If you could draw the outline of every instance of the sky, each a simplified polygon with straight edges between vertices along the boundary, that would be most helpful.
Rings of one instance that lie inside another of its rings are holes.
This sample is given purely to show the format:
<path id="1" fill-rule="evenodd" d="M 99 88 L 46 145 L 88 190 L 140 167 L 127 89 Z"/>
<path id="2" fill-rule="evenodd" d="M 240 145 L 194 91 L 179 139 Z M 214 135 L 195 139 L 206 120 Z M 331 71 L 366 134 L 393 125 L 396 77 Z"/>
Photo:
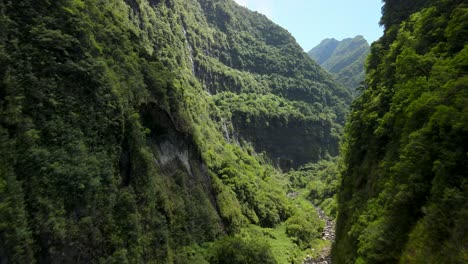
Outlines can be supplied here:
<path id="1" fill-rule="evenodd" d="M 239 4 L 253 10 L 265 15 L 277 24 L 288 30 L 295 38 L 305 51 L 308 51 L 317 45 L 325 38 L 333 38 L 340 40 L 358 35 L 363 35 L 370 43 L 376 40 L 382 36 L 383 30 L 378 23 L 380 19 L 382 3 L 381 0 L 234 0 Z"/>

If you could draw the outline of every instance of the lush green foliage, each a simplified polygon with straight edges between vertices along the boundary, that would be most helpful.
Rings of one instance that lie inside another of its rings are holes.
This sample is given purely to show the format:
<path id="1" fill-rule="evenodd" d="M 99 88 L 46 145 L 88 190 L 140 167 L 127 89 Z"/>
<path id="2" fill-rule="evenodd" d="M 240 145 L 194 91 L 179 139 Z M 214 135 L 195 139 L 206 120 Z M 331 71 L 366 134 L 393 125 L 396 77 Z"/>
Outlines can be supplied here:
<path id="1" fill-rule="evenodd" d="M 304 133 L 319 150 L 310 159 L 337 152 L 340 127 L 344 120 L 349 94 L 338 86 L 307 57 L 289 34 L 264 17 L 237 6 L 233 1 L 181 0 L 150 1 L 142 0 L 24 0 L 0 2 L 0 263 L 171 263 L 180 261 L 180 251 L 231 234 L 237 234 L 252 224 L 265 228 L 279 226 L 298 213 L 279 181 L 281 177 L 264 155 L 257 155 L 252 147 L 236 136 L 244 113 L 256 120 L 248 126 L 255 128 L 261 114 L 278 111 L 265 116 L 266 121 L 281 120 L 276 127 L 292 121 L 315 125 L 310 129 L 320 133 Z M 212 247 L 214 256 L 201 259 L 223 262 L 225 257 L 271 260 L 268 246 L 255 241 L 227 238 Z M 242 252 L 228 252 L 231 245 L 238 245 Z M 244 107 L 261 101 L 263 108 Z M 240 109 L 225 108 L 231 102 Z M 273 140 L 279 146 L 288 142 Z M 293 131 L 304 129 L 297 125 Z"/>
<path id="2" fill-rule="evenodd" d="M 338 143 L 342 132 L 341 125 L 336 122 L 337 116 L 335 109 L 320 103 L 309 104 L 308 102 L 289 100 L 273 94 L 260 95 L 252 93 L 233 94 L 228 91 L 214 96 L 215 102 L 226 115 L 226 119 L 231 119 L 236 130 L 231 134 L 239 133 L 241 138 L 253 143 L 257 151 L 264 151 L 273 162 L 286 171 L 308 162 L 338 155 Z"/>
<path id="3" fill-rule="evenodd" d="M 355 36 L 357 37 L 344 39 L 340 41 L 333 39 L 325 39 L 318 45 L 308 52 L 309 56 L 332 74 L 336 80 L 342 84 L 355 94 L 357 89 L 359 88 L 365 77 L 364 66 L 365 61 L 369 53 L 370 49 L 369 45 L 365 39 L 361 36 Z"/>
<path id="4" fill-rule="evenodd" d="M 274 228 L 264 228 L 254 225 L 244 228 L 239 234 L 232 236 L 227 236 L 214 242 L 209 242 L 180 249 L 175 258 L 175 263 L 275 263 L 288 263 L 301 264 L 306 255 L 317 257 L 322 247 L 327 245 L 326 241 L 321 240 L 317 235 L 311 236 L 307 244 L 313 246 L 314 249 L 305 245 L 304 251 L 298 245 L 300 240 L 295 236 L 291 234 L 287 235 L 287 223 L 284 223 Z M 314 233 L 319 233 L 322 223 L 316 219 L 316 216 L 312 216 L 311 220 L 316 224 L 319 229 L 311 231 Z M 300 209 L 310 209 L 310 204 L 306 201 L 302 199 L 298 199 L 294 202 L 306 205 Z M 297 235 L 301 236 L 307 234 L 301 230 L 297 230 Z"/>
<path id="5" fill-rule="evenodd" d="M 339 213 L 337 227 L 337 240 L 334 250 L 334 261 L 341 263 L 461 263 L 468 262 L 466 223 L 468 216 L 467 164 L 468 120 L 468 7 L 465 1 L 434 0 L 430 1 L 385 1 L 383 22 L 386 28 L 384 37 L 372 45 L 367 67 L 366 89 L 353 105 L 346 132 L 346 139 L 343 153 L 345 166 L 339 200 Z M 403 6 L 396 4 L 404 2 Z"/>
<path id="6" fill-rule="evenodd" d="M 196 45 L 201 45 L 200 50 L 210 50 L 209 54 L 201 52 L 194 52 L 195 73 L 214 96 L 216 105 L 223 110 L 227 124 L 226 134 L 233 135 L 252 143 L 257 152 L 265 152 L 274 163 L 286 170 L 292 167 L 297 167 L 310 161 L 317 161 L 324 157 L 337 155 L 339 138 L 350 98 L 349 92 L 337 84 L 317 65 L 306 55 L 288 32 L 271 22 L 263 15 L 254 15 L 246 9 L 238 7 L 231 1 L 199 1 L 208 15 L 208 24 L 213 28 L 216 41 L 209 43 L 200 42 L 190 36 L 189 41 L 196 51 Z"/>
<path id="7" fill-rule="evenodd" d="M 233 238 L 227 237 L 217 242 L 215 246 L 215 252 L 212 258 L 209 259 L 209 263 L 245 263 L 247 264 L 264 263 L 272 264 L 277 263 L 273 257 L 269 247 L 265 242 L 259 241 L 250 240 L 246 241 L 240 238 L 232 237 Z"/>
<path id="8" fill-rule="evenodd" d="M 320 222 L 314 209 L 308 202 L 304 201 L 297 204 L 299 208 L 297 212 L 291 217 L 286 221 L 286 234 L 289 236 L 294 238 L 294 242 L 298 244 L 301 249 L 305 249 L 311 247 L 313 244 L 315 239 L 319 238 L 322 230 L 323 230 L 323 223 Z"/>
<path id="9" fill-rule="evenodd" d="M 338 159 L 335 158 L 330 160 L 322 160 L 316 163 L 306 164 L 295 171 L 291 171 L 287 174 L 290 180 L 290 192 L 305 192 L 308 200 L 312 202 L 315 206 L 320 207 L 329 216 L 336 219 L 337 213 L 337 196 L 341 179 L 338 164 Z"/>
<path id="10" fill-rule="evenodd" d="M 263 239 L 252 238 L 237 236 L 227 236 L 213 243 L 206 243 L 201 247 L 197 246 L 189 248 L 182 249 L 174 261 L 181 264 L 186 263 L 207 263 L 223 263 L 227 264 L 232 263 L 244 263 L 248 264 L 263 263 L 273 264 L 278 263 L 274 256 L 268 243 Z"/>

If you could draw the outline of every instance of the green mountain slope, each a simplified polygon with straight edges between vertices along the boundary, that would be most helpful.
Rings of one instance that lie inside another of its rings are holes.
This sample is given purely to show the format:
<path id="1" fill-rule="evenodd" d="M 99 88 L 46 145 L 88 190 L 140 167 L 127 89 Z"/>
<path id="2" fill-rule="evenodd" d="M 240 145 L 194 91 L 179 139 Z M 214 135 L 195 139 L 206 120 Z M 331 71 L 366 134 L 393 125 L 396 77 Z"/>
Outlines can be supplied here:
<path id="1" fill-rule="evenodd" d="M 468 7 L 465 1 L 394 1 L 386 0 L 381 23 L 385 26 L 385 35 L 372 45 L 367 67 L 366 90 L 353 104 L 346 131 L 343 157 L 345 166 L 339 200 L 339 210 L 337 226 L 337 240 L 333 251 L 335 263 L 466 263 L 468 259 L 466 228 L 468 216 L 467 163 L 468 121 Z"/>
<path id="2" fill-rule="evenodd" d="M 0 263 L 187 263 L 225 263 L 226 259 L 243 263 L 275 263 L 267 244 L 257 237 L 227 238 L 213 244 L 203 244 L 228 235 L 237 234 L 251 224 L 260 227 L 275 227 L 290 219 L 296 231 L 290 232 L 291 242 L 302 234 L 301 225 L 308 225 L 307 237 L 320 237 L 318 218 L 311 212 L 307 216 L 286 197 L 279 174 L 270 164 L 270 160 L 286 169 L 337 153 L 339 136 L 350 97 L 348 92 L 337 85 L 301 49 L 288 32 L 268 20 L 265 16 L 251 12 L 229 0 L 212 1 L 208 0 L 118 0 L 114 1 L 90 0 L 25 1 L 0 1 Z M 208 245 L 204 256 L 199 256 L 199 245 Z M 239 251 L 229 251 L 234 245 Z"/>
<path id="3" fill-rule="evenodd" d="M 216 29 L 220 37 L 209 47 L 206 42 L 189 41 L 196 49 L 203 50 L 212 49 L 210 54 L 197 53 L 194 57 L 195 73 L 213 97 L 215 102 L 224 112 L 227 120 L 231 120 L 234 129 L 225 134 L 233 135 L 238 140 L 245 140 L 252 142 L 257 152 L 265 151 L 273 162 L 285 169 L 302 165 L 312 160 L 317 161 L 330 155 L 337 155 L 340 126 L 344 124 L 344 118 L 350 98 L 349 92 L 336 85 L 301 49 L 289 33 L 271 22 L 264 15 L 254 15 L 245 8 L 234 8 L 230 2 L 211 3 L 213 1 L 199 1 L 208 16 L 208 26 Z"/>
<path id="4" fill-rule="evenodd" d="M 308 55 L 324 68 L 330 72 L 338 82 L 342 84 L 354 93 L 364 79 L 364 64 L 370 49 L 368 42 L 365 40 L 363 36 L 355 36 L 357 37 L 344 39 L 340 41 L 333 39 L 325 39 L 318 45 L 309 51 Z"/>

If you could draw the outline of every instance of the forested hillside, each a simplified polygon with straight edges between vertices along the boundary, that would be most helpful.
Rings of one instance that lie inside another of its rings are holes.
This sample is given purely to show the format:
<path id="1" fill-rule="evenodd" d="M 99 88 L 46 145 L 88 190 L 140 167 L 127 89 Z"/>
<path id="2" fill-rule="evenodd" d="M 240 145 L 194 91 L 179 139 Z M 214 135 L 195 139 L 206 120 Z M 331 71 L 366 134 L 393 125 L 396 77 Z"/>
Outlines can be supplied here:
<path id="1" fill-rule="evenodd" d="M 316 61 L 321 66 L 330 72 L 338 82 L 342 84 L 350 90 L 354 95 L 359 87 L 365 76 L 364 68 L 364 64 L 370 51 L 370 48 L 368 43 L 363 36 L 355 36 L 357 37 L 344 39 L 340 41 L 333 39 L 325 39 L 318 45 L 309 51 L 308 55 Z"/>
<path id="2" fill-rule="evenodd" d="M 2 1 L 0 5 L 0 263 L 228 263 L 289 263 L 302 257 L 295 252 L 311 247 L 312 240 L 320 237 L 321 222 L 309 204 L 296 204 L 286 196 L 285 180 L 272 165 L 279 165 L 285 170 L 338 153 L 338 143 L 350 98 L 349 92 L 339 86 L 306 55 L 287 31 L 272 23 L 264 16 L 241 7 L 230 0 L 54 0 Z M 271 241 L 283 241 L 274 246 Z"/>
<path id="3" fill-rule="evenodd" d="M 385 28 L 385 34 L 380 40 L 372 44 L 368 61 L 365 92 L 353 103 L 346 131 L 343 157 L 345 165 L 340 193 L 336 243 L 333 253 L 335 263 L 468 263 L 467 235 L 468 201 L 467 177 L 468 161 L 468 8 L 466 1 L 457 0 L 407 1 L 385 0 L 381 23 Z"/>

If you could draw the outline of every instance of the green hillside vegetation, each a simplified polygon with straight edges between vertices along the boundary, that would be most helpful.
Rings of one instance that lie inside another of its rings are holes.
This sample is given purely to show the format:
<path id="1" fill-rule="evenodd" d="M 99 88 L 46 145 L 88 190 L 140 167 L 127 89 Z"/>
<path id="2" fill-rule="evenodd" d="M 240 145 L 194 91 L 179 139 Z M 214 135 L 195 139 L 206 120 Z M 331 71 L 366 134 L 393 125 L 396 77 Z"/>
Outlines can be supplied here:
<path id="1" fill-rule="evenodd" d="M 370 51 L 370 48 L 368 43 L 363 36 L 357 36 L 353 38 L 349 38 L 339 41 L 335 39 L 326 39 L 308 52 L 309 56 L 312 58 L 325 69 L 330 72 L 337 81 L 345 86 L 354 94 L 364 80 L 365 75 L 364 66 L 365 61 Z"/>
<path id="2" fill-rule="evenodd" d="M 221 1 L 217 4 L 210 1 L 199 1 L 209 15 L 207 23 L 216 29 L 215 41 L 211 44 L 190 40 L 193 46 L 201 44 L 200 50 L 211 49 L 210 54 L 194 53 L 195 73 L 213 97 L 216 104 L 224 113 L 225 120 L 231 120 L 226 125 L 228 134 L 252 143 L 257 152 L 265 151 L 273 162 L 285 170 L 302 165 L 312 160 L 317 161 L 325 157 L 337 155 L 339 136 L 351 98 L 349 92 L 338 85 L 316 64 L 305 54 L 289 33 L 271 22 L 263 15 L 253 15 L 245 8 L 233 8 L 234 4 L 229 1 Z M 304 131 L 305 125 L 310 125 L 310 130 Z M 299 136 L 291 137 L 286 134 Z"/>
<path id="3" fill-rule="evenodd" d="M 344 164 L 341 189 L 339 196 L 339 210 L 337 228 L 337 240 L 333 252 L 335 263 L 468 263 L 467 237 L 468 201 L 467 177 L 468 159 L 468 53 L 468 6 L 465 1 L 406 1 L 386 0 L 381 23 L 385 26 L 385 35 L 378 41 L 372 44 L 370 57 L 367 61 L 366 89 L 353 104 L 347 127 L 343 152 Z"/>
<path id="4" fill-rule="evenodd" d="M 350 98 L 349 92 L 339 86 L 305 54 L 287 31 L 272 23 L 264 16 L 240 7 L 230 0 L 211 1 L 207 0 L 114 0 L 24 0 L 20 1 L 0 1 L 0 263 L 224 263 L 228 260 L 240 263 L 275 263 L 296 262 L 320 234 L 321 222 L 306 201 L 287 198 L 287 180 L 272 165 L 279 165 L 287 169 L 338 154 L 338 143 Z M 296 153 L 298 144 L 304 137 L 303 152 Z M 283 146 L 296 146 L 279 154 Z M 268 131 L 278 131 L 271 138 Z"/>
<path id="5" fill-rule="evenodd" d="M 289 187 L 290 191 L 288 192 L 299 192 L 304 194 L 306 199 L 316 206 L 322 209 L 330 218 L 336 218 L 338 208 L 337 201 L 337 197 L 341 181 L 341 177 L 339 168 L 340 164 L 337 157 L 326 161 L 325 159 L 315 163 L 310 163 L 300 167 L 299 169 L 288 172 L 288 175 L 290 183 Z"/>

